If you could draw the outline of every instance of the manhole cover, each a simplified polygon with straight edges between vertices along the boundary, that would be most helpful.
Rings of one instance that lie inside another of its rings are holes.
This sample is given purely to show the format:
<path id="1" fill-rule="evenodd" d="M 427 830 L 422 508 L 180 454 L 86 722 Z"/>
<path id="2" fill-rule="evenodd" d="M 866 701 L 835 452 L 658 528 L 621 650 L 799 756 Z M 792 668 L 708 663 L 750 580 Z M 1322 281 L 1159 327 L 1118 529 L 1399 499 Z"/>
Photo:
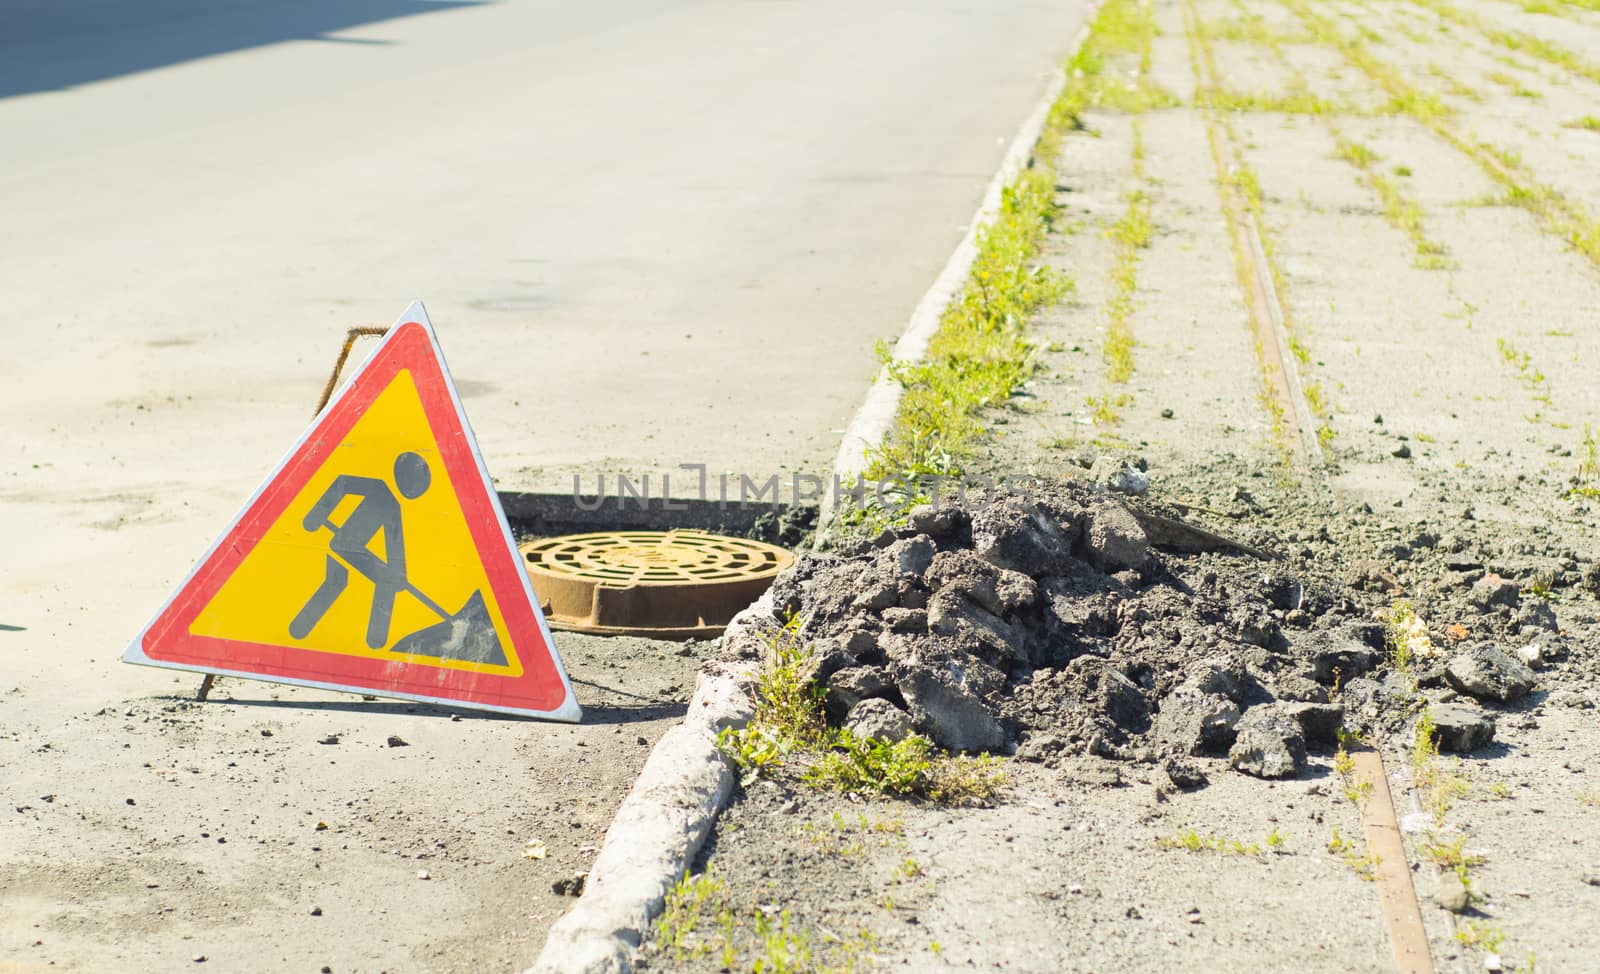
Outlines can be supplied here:
<path id="1" fill-rule="evenodd" d="M 792 553 L 761 542 L 690 530 L 603 532 L 541 539 L 521 545 L 533 586 L 552 628 L 589 633 L 642 635 L 657 638 L 688 638 L 718 635 L 736 613 L 760 597 L 777 575 L 795 561 Z"/>

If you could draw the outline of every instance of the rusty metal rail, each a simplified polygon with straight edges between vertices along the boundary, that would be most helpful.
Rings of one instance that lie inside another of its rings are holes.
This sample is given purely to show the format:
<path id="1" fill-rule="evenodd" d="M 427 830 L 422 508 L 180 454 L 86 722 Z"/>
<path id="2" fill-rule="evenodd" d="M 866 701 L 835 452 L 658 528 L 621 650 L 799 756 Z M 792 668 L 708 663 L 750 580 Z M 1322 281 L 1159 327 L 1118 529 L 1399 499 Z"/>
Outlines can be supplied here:
<path id="1" fill-rule="evenodd" d="M 1241 284 L 1274 417 L 1284 428 L 1281 445 L 1292 454 L 1296 469 L 1327 489 L 1315 424 L 1291 342 L 1271 263 L 1253 210 L 1242 197 L 1237 174 L 1241 171 L 1227 126 L 1219 123 L 1213 109 L 1200 109 L 1210 145 L 1223 212 L 1231 236 Z M 1371 785 L 1370 798 L 1360 807 L 1368 850 L 1377 856 L 1376 880 L 1380 905 L 1398 973 L 1403 974 L 1433 974 L 1435 969 L 1381 754 L 1376 750 L 1362 749 L 1352 754 L 1358 779 Z M 1192 0 L 1181 0 L 1185 29 L 1196 83 L 1217 83 L 1215 68 L 1199 44 L 1199 19 Z"/>

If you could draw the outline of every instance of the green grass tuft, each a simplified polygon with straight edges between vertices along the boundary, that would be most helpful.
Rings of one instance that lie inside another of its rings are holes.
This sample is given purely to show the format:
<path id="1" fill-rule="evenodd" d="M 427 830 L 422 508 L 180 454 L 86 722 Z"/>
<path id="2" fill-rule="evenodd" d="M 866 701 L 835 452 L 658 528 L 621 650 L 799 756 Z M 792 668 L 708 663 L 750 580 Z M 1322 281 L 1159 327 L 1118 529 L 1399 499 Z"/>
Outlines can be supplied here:
<path id="1" fill-rule="evenodd" d="M 1263 849 L 1261 845 L 1199 832 L 1191 828 L 1184 828 L 1169 836 L 1158 837 L 1156 841 L 1159 849 L 1192 852 L 1207 852 L 1225 856 L 1258 857 L 1263 856 Z M 1281 851 L 1284 844 L 1283 836 L 1275 830 L 1266 838 L 1267 847 L 1274 852 Z"/>
<path id="2" fill-rule="evenodd" d="M 754 715 L 746 728 L 726 728 L 717 737 L 721 751 L 745 772 L 745 781 L 774 776 L 791 760 L 802 764 L 800 779 L 815 787 L 844 793 L 915 797 L 943 803 L 983 802 L 995 798 L 1006 782 L 999 760 L 989 756 L 966 757 L 944 754 L 925 738 L 914 734 L 897 742 L 858 737 L 847 728 L 829 728 L 823 713 L 823 691 L 811 679 L 811 654 L 792 622 L 773 638 L 757 682 Z"/>
<path id="3" fill-rule="evenodd" d="M 978 254 L 968 281 L 945 312 L 923 363 L 909 364 L 893 360 L 885 347 L 878 353 L 904 390 L 896 422 L 885 442 L 870 454 L 868 478 L 912 481 L 920 477 L 958 475 L 962 461 L 985 432 L 978 413 L 1007 401 L 1033 372 L 1033 348 L 1023 334 L 1028 319 L 1038 308 L 1062 298 L 1073 289 L 1069 279 L 1034 260 L 1054 213 L 1054 175 L 1036 167 L 1027 171 L 1005 191 L 999 215 L 978 237 Z"/>

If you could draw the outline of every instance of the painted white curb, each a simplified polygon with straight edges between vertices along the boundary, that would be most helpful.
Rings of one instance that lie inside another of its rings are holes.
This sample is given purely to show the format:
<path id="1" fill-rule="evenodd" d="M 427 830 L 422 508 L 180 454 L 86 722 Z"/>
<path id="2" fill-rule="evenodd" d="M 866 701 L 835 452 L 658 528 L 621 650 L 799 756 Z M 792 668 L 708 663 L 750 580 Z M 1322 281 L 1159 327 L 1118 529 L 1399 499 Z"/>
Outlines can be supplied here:
<path id="1" fill-rule="evenodd" d="M 528 974 L 626 974 L 632 970 L 632 957 L 654 917 L 661 912 L 666 893 L 683 874 L 698 853 L 718 815 L 731 796 L 736 779 L 732 765 L 718 750 L 715 739 L 722 728 L 746 726 L 753 715 L 753 683 L 757 662 L 711 665 L 703 670 L 683 722 L 666 733 L 654 747 L 640 775 L 620 807 L 585 880 L 585 890 L 574 907 L 552 926 L 544 947 Z M 723 637 L 724 647 L 738 640 L 766 640 L 775 623 L 770 592 L 734 618 Z"/>

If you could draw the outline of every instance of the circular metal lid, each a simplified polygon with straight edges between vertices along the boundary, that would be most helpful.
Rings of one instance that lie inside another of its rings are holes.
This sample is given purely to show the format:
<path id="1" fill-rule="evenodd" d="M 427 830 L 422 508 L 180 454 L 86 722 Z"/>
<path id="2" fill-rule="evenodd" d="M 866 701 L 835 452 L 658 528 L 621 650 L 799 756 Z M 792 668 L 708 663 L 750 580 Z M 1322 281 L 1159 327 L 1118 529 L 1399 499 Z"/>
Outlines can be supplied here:
<path id="1" fill-rule="evenodd" d="M 572 631 L 671 638 L 717 636 L 736 613 L 754 601 L 795 558 L 789 551 L 757 541 L 690 530 L 601 532 L 541 539 L 521 545 L 532 583 L 552 627 Z"/>

